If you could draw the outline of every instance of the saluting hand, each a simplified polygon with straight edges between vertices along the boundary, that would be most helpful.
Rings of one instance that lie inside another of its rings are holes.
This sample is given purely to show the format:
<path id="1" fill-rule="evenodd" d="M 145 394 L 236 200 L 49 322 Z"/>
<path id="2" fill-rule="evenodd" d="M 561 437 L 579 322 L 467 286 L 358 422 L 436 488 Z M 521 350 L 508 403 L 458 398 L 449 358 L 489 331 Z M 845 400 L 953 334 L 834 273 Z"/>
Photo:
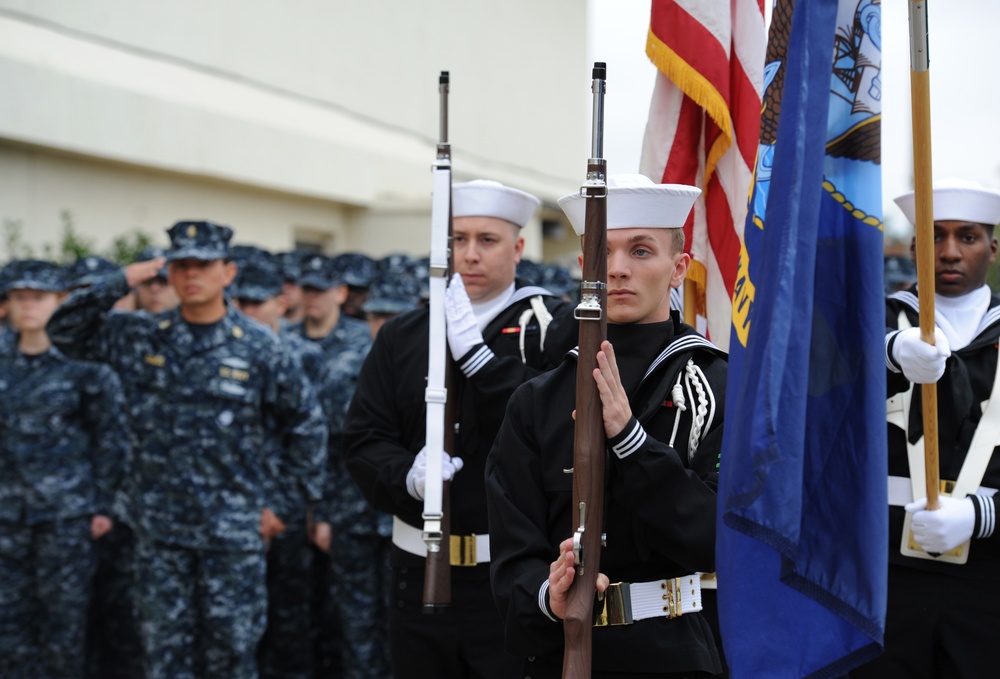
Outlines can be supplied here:
<path id="1" fill-rule="evenodd" d="M 157 276 L 160 270 L 164 267 L 166 260 L 164 257 L 158 257 L 151 260 L 141 262 L 137 262 L 127 266 L 124 270 L 128 287 L 132 288 L 140 284 Z"/>
<path id="2" fill-rule="evenodd" d="M 98 539 L 109 532 L 113 526 L 113 522 L 109 517 L 102 515 L 93 515 L 91 522 L 91 536 L 94 540 Z"/>
<path id="3" fill-rule="evenodd" d="M 560 556 L 550 565 L 549 586 L 549 606 L 553 614 L 560 619 L 564 619 L 566 615 L 568 592 L 575 577 L 575 556 L 573 550 L 573 539 L 569 538 L 560 543 Z M 603 593 L 609 585 L 609 579 L 604 573 L 599 573 L 596 582 L 596 590 Z"/>
<path id="4" fill-rule="evenodd" d="M 482 333 L 479 328 L 477 320 L 460 274 L 454 273 L 450 285 L 446 288 L 445 301 L 446 327 L 448 344 L 453 357 L 457 362 L 476 346 L 484 341 Z"/>

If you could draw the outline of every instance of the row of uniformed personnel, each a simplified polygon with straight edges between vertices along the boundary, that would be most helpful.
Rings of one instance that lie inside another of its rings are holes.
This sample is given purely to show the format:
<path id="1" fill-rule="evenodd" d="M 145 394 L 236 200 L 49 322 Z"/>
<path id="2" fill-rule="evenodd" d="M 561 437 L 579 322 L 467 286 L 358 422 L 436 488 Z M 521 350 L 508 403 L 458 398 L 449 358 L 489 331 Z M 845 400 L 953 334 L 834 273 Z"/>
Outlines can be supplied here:
<path id="1" fill-rule="evenodd" d="M 66 353 L 107 362 L 121 380 L 124 405 L 103 414 L 128 412 L 134 452 L 102 452 L 110 484 L 116 455 L 125 455 L 120 506 L 105 509 L 109 490 L 95 487 L 72 518 L 85 518 L 90 536 L 107 530 L 111 514 L 135 528 L 136 597 L 147 676 L 256 676 L 255 648 L 264 628 L 262 534 L 276 545 L 305 521 L 305 506 L 313 502 L 312 538 L 330 550 L 345 649 L 363 625 L 384 620 L 374 606 L 360 606 L 356 593 L 378 581 L 390 527 L 368 508 L 392 514 L 389 643 L 396 677 L 559 676 L 566 592 L 574 576 L 570 533 L 575 324 L 569 304 L 514 277 L 524 244 L 519 232 L 539 203 L 535 197 L 488 181 L 455 186 L 455 275 L 447 293 L 448 347 L 457 365 L 457 447 L 442 471 L 452 482 L 452 534 L 475 556 L 452 569 L 453 606 L 441 616 L 420 615 L 423 557 L 419 517 L 426 483 L 423 391 L 427 357 L 428 315 L 422 308 L 400 315 L 382 327 L 368 356 L 347 338 L 344 289 L 332 285 L 306 293 L 300 333 L 325 353 L 305 380 L 302 354 L 228 305 L 223 290 L 233 277 L 226 227 L 184 221 L 171 229 L 169 276 L 182 306 L 158 316 L 108 313 L 129 288 L 158 274 L 162 259 L 136 264 L 77 293 L 55 311 L 47 333 Z M 716 481 L 724 406 L 725 356 L 670 312 L 670 295 L 687 270 L 681 227 L 698 192 L 690 187 L 656 186 L 641 177 L 611 177 L 608 202 L 608 343 L 602 346 L 594 379 L 602 401 L 608 445 L 606 534 L 599 587 L 620 592 L 628 625 L 594 629 L 594 676 L 711 676 L 723 671 L 710 603 L 697 574 L 713 569 Z M 994 515 L 992 487 L 999 483 L 991 438 L 983 453 L 972 450 L 976 430 L 999 416 L 991 410 L 1000 302 L 984 284 L 998 248 L 991 229 L 1000 218 L 1000 192 L 941 188 L 936 199 L 936 281 L 943 337 L 932 351 L 890 317 L 885 356 L 893 394 L 945 375 L 942 469 L 959 476 L 967 456 L 986 455 L 985 473 L 968 497 L 949 498 L 938 513 L 890 492 L 912 518 L 914 544 L 930 552 L 945 552 L 972 539 L 977 542 L 966 566 L 893 553 L 885 664 L 869 670 L 918 676 L 981 676 L 997 661 L 991 631 Z M 16 293 L 10 298 L 19 333 L 8 363 L 24 371 L 32 356 L 57 356 L 20 313 Z M 34 549 L 61 520 L 23 521 L 19 515 L 2 550 Z M 41 440 L 62 430 L 52 426 L 51 395 L 23 426 Z M 264 313 L 267 294 L 241 293 L 238 283 L 232 295 L 247 314 Z M 579 233 L 582 229 L 582 200 L 575 193 L 559 201 Z M 890 470 L 907 481 L 906 444 L 892 446 Z M 890 312 L 912 317 L 912 290 L 890 300 Z M 16 503 L 45 502 L 45 476 Z M 21 455 L 59 449 L 59 441 L 46 439 L 40 447 L 15 449 Z M 326 475 L 336 494 L 315 487 L 326 451 Z M 292 504 L 280 505 L 277 484 L 291 482 Z M 683 583 L 670 605 L 662 612 L 663 590 Z M 923 592 L 940 588 L 942 601 L 928 608 Z M 345 659 L 344 671 L 362 671 L 365 658 Z M 371 653 L 385 652 L 385 641 L 369 635 Z M 352 521 L 341 531 L 332 517 L 342 510 Z M 919 404 L 900 419 L 912 431 Z M 277 330 L 280 311 L 260 320 Z M 350 493 L 349 473 L 368 502 Z M 267 288 L 250 275 L 247 289 Z M 91 375 L 88 396 L 103 381 Z M 5 619 L 0 635 L 15 627 Z"/>
<path id="2" fill-rule="evenodd" d="M 2 431 L 0 524 L 10 524 L 12 542 L 0 544 L 2 600 L 17 603 L 0 613 L 0 676 L 76 676 L 84 665 L 82 648 L 86 636 L 88 676 L 250 676 L 265 617 L 259 541 L 267 545 L 268 622 L 258 655 L 263 676 L 389 676 L 384 601 L 389 521 L 371 510 L 347 474 L 339 444 L 342 421 L 372 336 L 387 317 L 419 306 L 421 263 L 397 254 L 377 263 L 361 255 L 277 257 L 254 247 L 229 246 L 230 229 L 209 223 L 184 221 L 170 229 L 171 251 L 146 250 L 125 272 L 94 256 L 64 270 L 37 260 L 11 262 L 0 276 L 10 299 L 3 358 L 10 359 L 12 377 L 3 386 L 5 422 L 34 427 L 35 438 L 20 447 L 12 431 Z M 86 542 L 72 547 L 81 559 L 68 563 L 59 549 L 38 552 L 31 544 L 47 531 Z M 49 360 L 90 370 L 72 382 L 33 367 Z M 529 272 L 567 289 L 565 271 L 538 267 Z M 51 522 L 68 518 L 94 523 L 86 536 Z M 69 287 L 77 291 L 45 329 Z M 367 314 L 370 330 L 347 314 Z M 66 454 L 58 445 L 68 440 L 76 447 Z M 58 610 L 60 625 L 43 612 Z M 53 391 L 66 391 L 66 399 L 51 399 Z M 74 566 L 71 574 L 47 570 Z M 271 335 L 245 317 L 271 328 Z M 367 287 L 367 301 L 356 296 Z"/>
<path id="3" fill-rule="evenodd" d="M 364 287 L 375 276 L 365 308 L 373 323 L 418 305 L 417 267 L 405 256 L 392 256 L 385 271 L 361 255 L 286 257 L 284 262 L 255 247 L 228 247 L 229 229 L 204 222 L 183 222 L 170 231 L 175 247 L 168 253 L 149 248 L 125 274 L 101 258 L 87 257 L 64 269 L 36 260 L 11 262 L 0 276 L 9 309 L 0 358 L 3 428 L 0 432 L 0 665 L 0 676 L 143 677 L 138 621 L 147 653 L 156 656 L 150 676 L 214 673 L 226 667 L 246 676 L 262 627 L 264 598 L 260 587 L 213 601 L 191 589 L 219 590 L 226 578 L 247 583 L 241 569 L 259 570 L 258 559 L 202 564 L 191 549 L 254 552 L 262 537 L 268 545 L 269 624 L 259 652 L 263 676 L 339 676 L 342 665 L 361 669 L 347 675 L 388 676 L 382 588 L 367 575 L 385 570 L 385 531 L 344 472 L 336 437 L 355 377 L 371 340 L 365 324 L 341 314 L 351 284 Z M 52 345 L 45 328 L 67 289 L 90 288 L 72 308 L 87 328 L 70 326 L 63 352 Z M 275 331 L 285 357 L 249 356 L 274 343 L 216 297 L 234 269 L 225 259 L 239 260 L 239 274 L 227 290 L 235 308 Z M 191 663 L 190 628 L 240 652 L 209 648 Z M 299 324 L 282 318 L 288 296 L 301 300 Z M 139 308 L 141 315 L 104 314 L 112 300 L 115 310 Z M 194 618 L 211 603 L 217 618 L 202 622 Z M 253 521 L 254 504 L 264 496 L 268 507 Z M 259 428 L 245 426 L 259 420 L 267 426 L 261 450 Z M 182 548 L 159 553 L 150 548 L 154 542 Z M 329 416 L 316 417 L 316 400 Z M 161 268 L 164 253 L 176 264 Z M 145 539 L 134 545 L 133 528 Z M 293 286 L 300 295 L 282 294 Z"/>
<path id="4" fill-rule="evenodd" d="M 455 266 L 464 285 L 448 287 L 449 349 L 459 368 L 456 456 L 445 460 L 443 475 L 451 481 L 453 537 L 466 555 L 452 571 L 453 604 L 447 612 L 431 617 L 419 615 L 424 549 L 420 537 L 422 499 L 426 482 L 422 396 L 426 366 L 427 315 L 415 312 L 390 321 L 377 338 L 362 371 L 345 427 L 347 466 L 374 507 L 393 514 L 393 586 L 389 630 L 396 677 L 560 677 L 566 593 L 576 574 L 570 533 L 578 518 L 571 504 L 576 355 L 566 329 L 571 310 L 541 293 L 541 306 L 512 275 L 521 247 L 516 214 L 529 198 L 499 190 L 475 192 L 481 207 L 455 220 Z M 620 604 L 621 623 L 592 630 L 593 677 L 606 679 L 626 676 L 693 677 L 723 674 L 713 594 L 697 576 L 714 568 L 716 488 L 725 394 L 725 356 L 670 312 L 669 298 L 688 268 L 681 229 L 697 192 L 689 187 L 655 186 L 643 177 L 610 177 L 608 199 L 607 337 L 594 372 L 608 438 L 605 521 L 599 586 Z M 912 480 L 922 475 L 911 453 L 922 433 L 919 398 L 910 399 L 899 414 L 887 405 L 891 535 L 885 655 L 856 671 L 858 677 L 989 677 L 1000 664 L 1000 646 L 991 641 L 999 603 L 995 583 L 998 560 L 994 495 L 1000 484 L 1000 382 L 997 378 L 1000 300 L 985 283 L 998 249 L 993 227 L 1000 221 L 1000 192 L 959 182 L 935 187 L 935 285 L 939 342 L 933 348 L 918 339 L 915 287 L 889 297 L 885 353 L 890 397 L 907 392 L 914 383 L 941 381 L 941 469 L 945 479 L 958 479 L 962 492 L 943 497 L 941 511 L 927 511 Z M 583 231 L 583 199 L 574 193 L 559 201 L 579 234 Z M 912 223 L 913 195 L 897 199 Z M 958 548 L 969 561 L 937 556 Z M 904 537 L 903 516 L 908 516 L 912 533 Z"/>

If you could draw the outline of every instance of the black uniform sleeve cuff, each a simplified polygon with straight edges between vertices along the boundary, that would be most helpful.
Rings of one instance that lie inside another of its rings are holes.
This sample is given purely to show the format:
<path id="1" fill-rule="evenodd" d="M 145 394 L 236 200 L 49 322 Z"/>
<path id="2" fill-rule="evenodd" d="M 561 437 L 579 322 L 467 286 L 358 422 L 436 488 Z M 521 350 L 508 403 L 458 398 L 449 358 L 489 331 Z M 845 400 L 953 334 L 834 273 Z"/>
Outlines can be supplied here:
<path id="1" fill-rule="evenodd" d="M 478 372 L 493 359 L 495 355 L 489 347 L 484 343 L 480 343 L 474 347 L 458 361 L 459 367 L 466 377 L 471 377 Z"/>
<path id="2" fill-rule="evenodd" d="M 995 502 L 993 496 L 978 495 L 973 495 L 968 496 L 972 501 L 975 512 L 975 522 L 973 532 L 973 538 L 987 538 L 993 535 L 995 528 Z"/>
<path id="3" fill-rule="evenodd" d="M 894 373 L 901 373 L 901 367 L 893 357 L 893 349 L 896 338 L 900 331 L 896 330 L 886 334 L 885 341 L 885 361 L 887 369 Z"/>
<path id="4" fill-rule="evenodd" d="M 633 415 L 622 431 L 616 436 L 608 440 L 607 444 L 609 449 L 620 459 L 623 459 L 635 452 L 645 443 L 647 436 L 646 432 L 636 418 Z"/>

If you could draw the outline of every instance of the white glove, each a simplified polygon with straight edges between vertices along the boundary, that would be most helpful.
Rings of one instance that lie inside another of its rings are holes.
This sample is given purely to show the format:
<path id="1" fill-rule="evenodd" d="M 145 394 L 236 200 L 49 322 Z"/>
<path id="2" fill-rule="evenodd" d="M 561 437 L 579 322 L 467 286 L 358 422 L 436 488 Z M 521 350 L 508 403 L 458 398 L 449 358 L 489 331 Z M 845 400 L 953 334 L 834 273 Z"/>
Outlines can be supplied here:
<path id="1" fill-rule="evenodd" d="M 467 354 L 475 346 L 484 342 L 483 337 L 478 325 L 477 320 L 460 274 L 455 273 L 446 291 L 445 306 L 447 337 L 453 359 L 458 360 Z"/>
<path id="2" fill-rule="evenodd" d="M 926 552 L 934 554 L 945 553 L 969 540 L 972 536 L 975 524 L 975 511 L 972 498 L 956 498 L 949 496 L 939 496 L 940 509 L 931 511 L 926 510 L 926 498 L 907 504 L 905 510 L 913 514 L 911 525 L 915 539 Z"/>
<path id="3" fill-rule="evenodd" d="M 939 328 L 935 327 L 935 345 L 930 345 L 920 340 L 920 328 L 914 327 L 898 332 L 893 345 L 893 357 L 900 366 L 904 376 L 912 382 L 923 384 L 936 383 L 944 373 L 946 360 L 950 355 L 950 346 L 946 336 Z"/>
<path id="4" fill-rule="evenodd" d="M 425 445 L 415 457 L 413 464 L 407 474 L 406 481 L 407 492 L 415 499 L 423 501 L 424 497 L 426 481 L 427 449 Z M 442 453 L 442 481 L 451 481 L 456 473 L 465 465 L 460 457 L 452 457 L 446 453 Z"/>

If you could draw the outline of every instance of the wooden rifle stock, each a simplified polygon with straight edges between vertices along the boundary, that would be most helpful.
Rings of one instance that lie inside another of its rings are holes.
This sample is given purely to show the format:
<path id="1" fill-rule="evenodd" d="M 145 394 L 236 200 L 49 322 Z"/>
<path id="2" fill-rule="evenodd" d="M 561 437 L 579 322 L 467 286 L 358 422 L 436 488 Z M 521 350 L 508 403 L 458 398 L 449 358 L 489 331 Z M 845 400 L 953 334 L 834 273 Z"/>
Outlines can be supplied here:
<path id="1" fill-rule="evenodd" d="M 594 112 L 591 157 L 588 162 L 587 179 L 581 190 L 586 199 L 581 298 L 575 314 L 579 322 L 579 351 L 576 381 L 576 411 L 573 472 L 574 548 L 576 559 L 576 573 L 568 595 L 564 625 L 565 645 L 562 677 L 566 679 L 582 679 L 591 677 L 593 609 L 602 542 L 606 443 L 601 399 L 592 373 L 598 366 L 596 356 L 607 334 L 606 299 L 607 275 L 607 204 L 606 163 L 603 156 L 603 100 L 606 70 L 604 63 L 597 62 L 593 72 Z"/>
<path id="2" fill-rule="evenodd" d="M 451 605 L 451 595 L 450 504 L 450 482 L 442 482 L 442 504 L 441 537 L 439 550 L 435 552 L 428 552 L 425 565 L 423 612 L 430 614 L 443 611 Z M 455 453 L 455 398 L 449 398 L 445 406 L 445 415 L 444 452 L 451 454 Z M 445 382 L 448 393 L 453 394 L 453 362 L 450 358 L 446 362 Z"/>
<path id="3" fill-rule="evenodd" d="M 432 448 L 437 447 L 446 454 L 455 455 L 455 400 L 453 394 L 454 370 L 447 345 L 444 311 L 444 291 L 454 269 L 452 252 L 451 167 L 451 153 L 448 138 L 448 99 L 450 80 L 448 71 L 442 71 L 439 78 L 440 112 L 440 139 L 433 168 L 434 190 L 432 213 L 430 304 L 427 406 L 427 443 L 428 457 L 423 536 L 427 548 L 423 600 L 423 612 L 432 613 L 446 609 L 451 604 L 450 557 L 450 482 L 440 482 L 440 460 L 432 462 Z M 440 507 L 430 507 L 430 500 L 437 495 L 436 483 L 440 483 Z M 441 221 L 446 218 L 446 227 Z"/>
<path id="4" fill-rule="evenodd" d="M 441 612 L 448 608 L 451 602 L 450 555 L 450 482 L 444 482 L 442 488 L 442 525 L 440 546 L 437 552 L 428 552 L 426 558 L 423 597 L 423 612 L 429 614 Z"/>

